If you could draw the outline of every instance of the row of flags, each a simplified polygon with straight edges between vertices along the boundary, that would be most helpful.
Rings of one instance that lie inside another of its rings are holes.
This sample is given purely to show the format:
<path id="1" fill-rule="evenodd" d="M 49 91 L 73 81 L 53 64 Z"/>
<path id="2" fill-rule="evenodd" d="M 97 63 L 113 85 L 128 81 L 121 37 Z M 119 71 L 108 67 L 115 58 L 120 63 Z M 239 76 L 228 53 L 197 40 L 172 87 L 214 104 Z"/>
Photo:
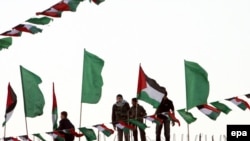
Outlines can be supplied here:
<path id="1" fill-rule="evenodd" d="M 68 11 L 75 12 L 80 3 L 81 2 L 85 0 L 60 0 L 62 1 L 58 2 L 49 8 L 43 11 L 39 12 L 36 13 L 36 17 L 33 17 L 25 21 L 25 24 L 19 24 L 15 26 L 11 29 L 0 34 L 2 36 L 8 36 L 10 37 L 0 38 L 0 50 L 5 49 L 12 45 L 12 37 L 20 37 L 22 34 L 24 32 L 32 34 L 36 34 L 42 32 L 42 29 L 37 26 L 38 25 L 46 25 L 50 23 L 53 19 L 51 18 L 59 18 L 61 17 L 63 12 Z M 90 0 L 88 1 L 93 2 L 98 5 L 106 0 Z"/>

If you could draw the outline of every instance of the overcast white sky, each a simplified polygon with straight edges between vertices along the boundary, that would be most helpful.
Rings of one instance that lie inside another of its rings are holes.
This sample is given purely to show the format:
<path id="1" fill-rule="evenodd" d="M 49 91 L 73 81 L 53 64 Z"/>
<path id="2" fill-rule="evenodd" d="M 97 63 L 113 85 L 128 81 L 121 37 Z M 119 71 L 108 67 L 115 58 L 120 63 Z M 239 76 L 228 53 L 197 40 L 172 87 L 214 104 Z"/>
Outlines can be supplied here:
<path id="1" fill-rule="evenodd" d="M 52 129 L 51 115 L 52 93 L 52 82 L 55 82 L 55 88 L 58 104 L 58 113 L 65 109 L 69 114 L 69 119 L 79 128 L 81 87 L 82 81 L 83 52 L 84 48 L 104 59 L 105 63 L 103 70 L 104 83 L 102 97 L 97 105 L 83 104 L 83 111 L 82 126 L 90 127 L 95 124 L 102 123 L 109 123 L 111 119 L 111 109 L 117 94 L 121 93 L 127 101 L 136 96 L 139 62 L 149 77 L 154 78 L 161 85 L 167 87 L 169 98 L 173 100 L 176 110 L 185 108 L 185 92 L 184 59 L 199 63 L 208 73 L 210 84 L 210 91 L 208 102 L 219 100 L 231 108 L 232 112 L 227 115 L 222 113 L 216 121 L 212 121 L 196 109 L 190 110 L 197 119 L 190 127 L 191 140 L 197 134 L 201 133 L 209 136 L 214 134 L 218 140 L 220 134 L 226 134 L 226 124 L 249 124 L 250 110 L 243 111 L 224 99 L 236 96 L 240 96 L 250 92 L 249 42 L 250 34 L 250 14 L 249 1 L 245 0 L 240 1 L 226 0 L 207 1 L 193 0 L 186 1 L 182 0 L 167 1 L 163 0 L 146 0 L 142 1 L 126 0 L 108 0 L 98 6 L 87 1 L 81 3 L 76 12 L 64 12 L 62 18 L 58 18 L 48 25 L 39 27 L 44 31 L 35 35 L 24 33 L 18 38 L 13 38 L 13 45 L 7 50 L 0 51 L 0 64 L 1 68 L 0 75 L 0 101 L 2 105 L 0 109 L 0 122 L 4 121 L 5 107 L 8 81 L 10 82 L 18 97 L 18 102 L 13 115 L 7 124 L 7 136 L 16 136 L 26 134 L 25 129 L 21 81 L 19 64 L 40 76 L 43 82 L 40 86 L 46 101 L 43 115 L 34 119 L 28 118 L 29 133 L 44 133 Z M 4 32 L 34 16 L 36 12 L 43 11 L 59 1 L 55 0 L 12 0 L 3 2 L 0 6 L 0 33 Z M 181 134 L 187 134 L 187 123 L 176 113 L 176 117 L 180 119 L 182 125 L 171 128 L 171 133 L 175 133 L 179 139 Z M 146 133 L 151 139 L 155 139 L 155 125 L 147 122 L 150 128 L 146 129 Z M 141 105 L 145 107 L 149 115 L 154 113 L 152 106 L 140 101 Z M 0 131 L 0 136 L 3 136 L 4 127 Z M 46 138 L 51 139 L 47 134 L 41 134 Z M 244 97 L 239 97 L 246 100 L 250 101 Z M 113 139 L 113 135 L 107 140 Z M 110 123 L 106 126 L 112 127 Z"/>

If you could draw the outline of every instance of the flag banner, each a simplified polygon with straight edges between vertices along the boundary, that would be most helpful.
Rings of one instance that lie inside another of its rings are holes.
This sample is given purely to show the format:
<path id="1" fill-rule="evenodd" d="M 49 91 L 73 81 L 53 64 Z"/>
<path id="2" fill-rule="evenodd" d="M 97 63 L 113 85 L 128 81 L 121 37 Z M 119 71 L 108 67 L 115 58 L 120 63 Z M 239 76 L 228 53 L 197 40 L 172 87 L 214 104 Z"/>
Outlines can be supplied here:
<path id="1" fill-rule="evenodd" d="M 82 91 L 81 102 L 84 103 L 94 104 L 98 103 L 101 97 L 103 82 L 103 80 L 102 75 L 101 75 L 104 64 L 104 60 L 93 54 L 84 49 L 84 57 L 83 70 L 82 87 Z"/>
<path id="2" fill-rule="evenodd" d="M 74 128 L 70 128 L 72 129 L 64 129 L 63 131 L 64 133 L 74 135 L 76 137 L 82 137 L 84 135 L 80 133 L 77 133 Z"/>
<path id="3" fill-rule="evenodd" d="M 45 103 L 44 97 L 38 85 L 42 82 L 41 78 L 32 72 L 21 66 L 20 65 L 21 77 L 23 90 L 24 106 L 25 116 L 28 117 L 34 117 L 39 116 L 43 114 L 43 110 Z"/>
<path id="4" fill-rule="evenodd" d="M 168 112 L 168 116 L 171 121 L 179 123 L 178 124 L 178 126 L 180 126 L 180 122 L 175 116 L 174 112 Z"/>
<path id="5" fill-rule="evenodd" d="M 20 24 L 16 26 L 12 29 L 14 29 L 20 31 L 29 33 L 34 34 L 39 33 L 37 32 L 42 32 L 42 29 L 39 28 L 35 26 L 28 24 Z"/>
<path id="6" fill-rule="evenodd" d="M 125 133 L 129 133 L 129 130 L 134 130 L 135 128 L 135 127 L 126 123 L 122 121 L 119 121 L 116 125 L 117 128 L 122 129 Z"/>
<path id="7" fill-rule="evenodd" d="M 161 87 L 155 80 L 148 77 L 144 72 L 141 66 L 140 65 L 139 70 L 138 84 L 137 91 L 137 98 L 150 104 L 155 108 L 157 108 L 160 104 L 164 95 L 167 93 L 164 87 Z"/>
<path id="8" fill-rule="evenodd" d="M 42 141 L 46 141 L 41 135 L 40 133 L 36 133 L 38 134 L 33 134 L 34 136 L 38 138 Z"/>
<path id="9" fill-rule="evenodd" d="M 5 36 L 19 37 L 21 36 L 22 32 L 18 30 L 14 29 L 7 31 L 1 34 L 0 35 Z"/>
<path id="10" fill-rule="evenodd" d="M 99 124 L 92 126 L 95 127 L 99 130 L 97 131 L 99 131 L 103 133 L 104 135 L 108 137 L 114 133 L 114 130 L 111 129 L 107 127 L 103 124 Z"/>
<path id="11" fill-rule="evenodd" d="M 146 116 L 144 117 L 145 119 L 157 124 L 158 125 L 162 124 L 163 120 L 159 118 L 155 115 L 149 115 L 151 116 Z"/>
<path id="12" fill-rule="evenodd" d="M 23 141 L 33 141 L 27 136 L 29 135 L 23 135 L 18 137 Z"/>
<path id="13" fill-rule="evenodd" d="M 63 134 L 57 131 L 52 131 L 54 132 L 48 132 L 46 133 L 52 137 L 52 138 L 57 140 L 60 141 L 65 141 L 65 138 Z"/>
<path id="14" fill-rule="evenodd" d="M 7 37 L 5 38 L 1 38 L 0 41 L 0 50 L 4 49 L 8 49 L 8 47 L 12 45 L 12 38 L 11 37 Z"/>
<path id="15" fill-rule="evenodd" d="M 92 141 L 97 139 L 95 132 L 94 133 L 93 129 L 83 127 L 78 129 L 85 135 L 87 141 Z"/>
<path id="16" fill-rule="evenodd" d="M 188 124 L 189 124 L 196 121 L 198 119 L 196 118 L 192 115 L 192 113 L 185 111 L 185 107 L 184 109 L 177 110 L 178 112 L 181 116 L 187 123 Z"/>
<path id="17" fill-rule="evenodd" d="M 139 121 L 135 119 L 128 119 L 128 122 L 134 125 L 143 130 L 145 130 L 147 127 L 147 125 L 142 122 Z"/>
<path id="18" fill-rule="evenodd" d="M 38 18 L 31 18 L 25 21 L 33 24 L 42 25 L 46 25 L 50 23 L 52 20 L 53 22 L 53 19 L 45 16 Z"/>
<path id="19" fill-rule="evenodd" d="M 217 108 L 219 110 L 226 114 L 228 114 L 231 110 L 228 106 L 224 104 L 219 102 L 220 101 L 214 101 L 216 102 L 211 102 L 210 104 Z"/>
<path id="20" fill-rule="evenodd" d="M 6 141 L 21 141 L 17 138 L 13 137 L 7 137 L 2 140 Z"/>
<path id="21" fill-rule="evenodd" d="M 54 86 L 54 82 L 53 84 L 52 93 L 53 97 L 52 95 L 53 100 L 52 107 L 52 118 L 53 130 L 57 129 L 58 125 L 57 124 L 58 117 L 57 104 L 56 96 Z"/>
<path id="22" fill-rule="evenodd" d="M 250 105 L 247 103 L 248 102 L 244 100 L 237 97 L 232 97 L 234 98 L 225 99 L 229 101 L 230 101 L 241 109 L 244 110 L 248 109 L 246 108 L 250 109 Z"/>
<path id="23" fill-rule="evenodd" d="M 220 110 L 217 109 L 213 107 L 206 104 L 201 105 L 197 106 L 198 109 L 207 116 L 211 119 L 214 120 L 218 119 L 217 118 L 220 114 Z"/>
<path id="24" fill-rule="evenodd" d="M 9 82 L 8 87 L 7 100 L 6 105 L 5 120 L 2 125 L 3 126 L 5 126 L 7 122 L 10 118 L 13 113 L 15 106 L 16 108 L 17 101 L 17 97 L 15 93 L 10 84 Z"/>
<path id="25" fill-rule="evenodd" d="M 91 2 L 92 1 L 96 4 L 98 5 L 106 0 L 88 0 Z"/>
<path id="26" fill-rule="evenodd" d="M 50 8 L 46 10 L 41 12 L 37 12 L 36 15 L 43 15 L 56 18 L 61 17 L 62 13 L 62 11 L 57 10 L 53 8 Z"/>
<path id="27" fill-rule="evenodd" d="M 186 61 L 185 59 L 185 71 L 186 89 L 186 98 L 187 110 L 199 105 L 206 104 L 209 93 L 209 86 L 208 75 L 206 71 L 198 64 L 194 62 Z"/>

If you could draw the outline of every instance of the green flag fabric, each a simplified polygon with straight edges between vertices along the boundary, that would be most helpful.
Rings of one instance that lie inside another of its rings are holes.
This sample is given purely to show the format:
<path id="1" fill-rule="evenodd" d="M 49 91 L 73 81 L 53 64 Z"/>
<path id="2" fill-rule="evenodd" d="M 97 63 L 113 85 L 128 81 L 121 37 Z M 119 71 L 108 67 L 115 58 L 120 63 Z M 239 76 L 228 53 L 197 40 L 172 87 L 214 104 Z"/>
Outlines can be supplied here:
<path id="1" fill-rule="evenodd" d="M 45 17 L 37 18 L 31 18 L 25 21 L 27 22 L 40 25 L 45 25 L 51 23 L 49 22 L 53 20 L 54 19 L 47 17 L 43 16 Z"/>
<path id="2" fill-rule="evenodd" d="M 226 114 L 228 114 L 231 110 L 228 106 L 224 104 L 219 102 L 220 101 L 216 101 L 216 102 L 209 103 L 221 111 Z"/>
<path id="3" fill-rule="evenodd" d="M 197 117 L 196 119 L 190 112 L 185 111 L 185 109 L 176 110 L 178 111 L 178 112 L 185 121 L 189 124 L 195 121 L 196 121 Z"/>
<path id="4" fill-rule="evenodd" d="M 33 134 L 34 136 L 38 138 L 42 141 L 46 141 L 38 132 L 37 134 Z"/>
<path id="5" fill-rule="evenodd" d="M 20 65 L 21 77 L 23 90 L 24 106 L 25 116 L 28 117 L 34 117 L 39 116 L 43 114 L 43 110 L 45 103 L 45 101 L 42 93 L 38 85 L 42 82 L 41 78 L 32 72 L 28 70 L 21 66 Z"/>
<path id="6" fill-rule="evenodd" d="M 102 76 L 101 74 L 104 64 L 104 60 L 103 60 L 97 56 L 89 52 L 84 49 L 84 58 L 83 69 L 82 88 L 82 93 L 81 102 L 83 103 L 87 103 L 94 104 L 98 103 L 101 97 L 103 82 Z"/>
<path id="7" fill-rule="evenodd" d="M 0 50 L 4 49 L 8 49 L 8 47 L 12 45 L 12 38 L 11 37 L 8 37 L 0 39 Z"/>
<path id="8" fill-rule="evenodd" d="M 129 119 L 128 122 L 137 126 L 141 129 L 144 130 L 147 128 L 147 125 L 135 119 Z"/>
<path id="9" fill-rule="evenodd" d="M 185 59 L 185 70 L 186 88 L 186 100 L 187 110 L 199 105 L 206 104 L 209 93 L 209 86 L 208 75 L 206 71 L 198 64 L 194 62 L 186 61 Z"/>
<path id="10" fill-rule="evenodd" d="M 97 139 L 96 135 L 93 129 L 85 128 L 86 127 L 82 127 L 78 129 L 85 135 L 87 141 L 92 141 Z"/>

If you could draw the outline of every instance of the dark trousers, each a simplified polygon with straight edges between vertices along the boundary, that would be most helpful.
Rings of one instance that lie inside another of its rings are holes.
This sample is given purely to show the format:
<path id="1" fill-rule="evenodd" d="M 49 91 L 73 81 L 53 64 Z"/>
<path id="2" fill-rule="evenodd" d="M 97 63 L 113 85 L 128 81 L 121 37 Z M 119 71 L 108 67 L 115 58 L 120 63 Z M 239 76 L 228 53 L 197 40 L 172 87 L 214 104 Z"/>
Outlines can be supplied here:
<path id="1" fill-rule="evenodd" d="M 146 141 L 146 136 L 145 131 L 139 128 L 140 135 L 141 139 L 141 141 Z M 138 141 L 138 133 L 137 126 L 134 131 L 133 129 L 133 133 L 134 141 Z"/>
<path id="2" fill-rule="evenodd" d="M 164 127 L 164 129 L 165 141 L 170 141 L 170 121 L 168 119 L 164 119 L 166 120 L 163 120 L 163 123 L 159 125 L 156 125 L 156 141 L 161 141 L 161 132 L 163 125 Z"/>
<path id="3" fill-rule="evenodd" d="M 125 141 L 129 141 L 129 131 L 128 133 L 124 133 L 124 132 L 122 129 L 117 128 L 118 136 L 118 141 L 123 141 L 123 134 L 124 134 L 125 138 Z"/>

